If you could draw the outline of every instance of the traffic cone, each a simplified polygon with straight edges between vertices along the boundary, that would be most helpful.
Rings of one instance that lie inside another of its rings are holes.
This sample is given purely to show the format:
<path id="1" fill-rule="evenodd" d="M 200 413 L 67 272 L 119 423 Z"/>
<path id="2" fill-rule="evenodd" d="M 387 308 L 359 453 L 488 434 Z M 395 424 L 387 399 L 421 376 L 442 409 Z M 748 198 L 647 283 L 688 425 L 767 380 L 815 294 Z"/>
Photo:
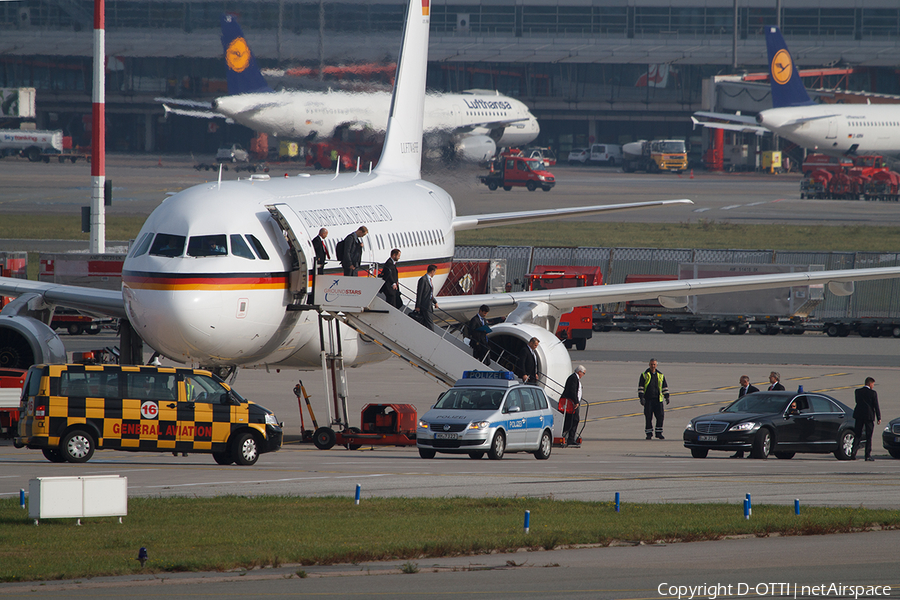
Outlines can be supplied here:
<path id="1" fill-rule="evenodd" d="M 158 167 L 162 167 L 161 158 L 162 157 L 159 157 L 158 162 Z"/>
<path id="2" fill-rule="evenodd" d="M 693 169 L 691 169 L 690 172 L 690 177 L 688 178 L 692 179 L 694 178 Z"/>

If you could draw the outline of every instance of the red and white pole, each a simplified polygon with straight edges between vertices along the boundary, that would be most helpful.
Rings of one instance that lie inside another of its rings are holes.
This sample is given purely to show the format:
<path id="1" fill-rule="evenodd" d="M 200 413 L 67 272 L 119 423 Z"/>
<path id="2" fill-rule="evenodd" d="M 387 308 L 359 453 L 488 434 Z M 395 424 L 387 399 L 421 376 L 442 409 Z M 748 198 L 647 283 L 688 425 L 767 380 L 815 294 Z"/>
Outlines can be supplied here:
<path id="1" fill-rule="evenodd" d="M 105 253 L 105 206 L 104 199 L 105 175 L 105 0 L 94 0 L 94 22 L 92 112 L 92 165 L 91 169 L 92 181 L 90 253 Z"/>

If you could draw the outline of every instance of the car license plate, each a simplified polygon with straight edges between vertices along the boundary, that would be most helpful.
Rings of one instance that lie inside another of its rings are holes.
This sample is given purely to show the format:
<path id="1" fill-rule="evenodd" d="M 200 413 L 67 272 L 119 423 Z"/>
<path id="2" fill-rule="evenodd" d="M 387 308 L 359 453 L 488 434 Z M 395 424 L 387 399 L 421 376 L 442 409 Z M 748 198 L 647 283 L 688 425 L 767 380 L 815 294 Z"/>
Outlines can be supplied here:
<path id="1" fill-rule="evenodd" d="M 456 440 L 458 437 L 458 433 L 435 433 L 434 436 L 435 439 L 452 440 Z"/>
<path id="2" fill-rule="evenodd" d="M 703 442 L 713 442 L 717 441 L 717 436 L 707 435 L 702 435 L 698 436 L 698 441 Z"/>

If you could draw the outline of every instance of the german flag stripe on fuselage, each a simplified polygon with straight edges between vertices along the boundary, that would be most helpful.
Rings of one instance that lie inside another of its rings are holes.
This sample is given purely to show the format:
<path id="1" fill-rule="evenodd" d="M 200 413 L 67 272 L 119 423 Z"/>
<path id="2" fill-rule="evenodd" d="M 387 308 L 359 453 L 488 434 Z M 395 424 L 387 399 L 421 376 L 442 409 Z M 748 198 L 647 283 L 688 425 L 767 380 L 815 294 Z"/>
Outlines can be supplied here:
<path id="1" fill-rule="evenodd" d="M 211 290 L 245 290 L 286 289 L 289 284 L 289 274 L 285 272 L 271 273 L 155 273 L 132 271 L 122 271 L 122 283 L 133 289 L 166 291 Z M 437 261 L 427 260 L 398 264 L 398 273 L 401 278 L 417 277 L 424 275 L 429 264 L 435 264 L 438 268 L 437 275 L 449 274 L 451 259 L 445 258 Z M 340 275 L 341 269 L 326 269 L 325 275 Z"/>

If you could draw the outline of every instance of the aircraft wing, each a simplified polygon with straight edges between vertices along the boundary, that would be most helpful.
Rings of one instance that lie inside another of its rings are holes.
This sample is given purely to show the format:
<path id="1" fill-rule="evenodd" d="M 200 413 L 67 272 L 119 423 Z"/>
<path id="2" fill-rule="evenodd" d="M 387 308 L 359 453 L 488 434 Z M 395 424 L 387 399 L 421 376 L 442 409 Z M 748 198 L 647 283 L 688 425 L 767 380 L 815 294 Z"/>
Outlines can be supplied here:
<path id="1" fill-rule="evenodd" d="M 463 133 L 469 132 L 475 129 L 479 128 L 494 129 L 504 127 L 521 122 L 528 121 L 528 118 L 512 118 L 508 119 L 505 119 L 473 123 L 464 127 L 459 127 L 454 130 L 455 131 Z"/>
<path id="2" fill-rule="evenodd" d="M 822 115 L 818 115 L 805 117 L 801 117 L 793 119 L 786 121 L 780 125 L 781 127 L 797 125 L 800 125 L 808 122 L 835 117 L 841 115 L 835 114 L 826 114 Z"/>
<path id="3" fill-rule="evenodd" d="M 454 219 L 452 225 L 454 231 L 472 230 L 505 225 L 562 219 L 581 216 L 588 216 L 613 211 L 652 207 L 676 204 L 694 204 L 690 199 L 678 199 L 674 200 L 652 201 L 645 202 L 551 209 L 459 216 Z"/>
<path id="4" fill-rule="evenodd" d="M 122 292 L 118 290 L 108 290 L 25 280 L 16 278 L 0 277 L 0 295 L 12 296 L 16 297 L 29 294 L 39 295 L 47 304 L 76 309 L 93 314 L 121 318 L 126 317 L 124 302 Z"/>
<path id="5" fill-rule="evenodd" d="M 686 305 L 688 296 L 823 284 L 828 284 L 831 292 L 840 295 L 848 295 L 853 292 L 853 282 L 893 278 L 900 278 L 900 267 L 805 272 L 634 283 L 532 291 L 475 295 L 438 297 L 440 308 L 448 312 L 472 312 L 483 304 L 493 307 L 511 307 L 531 303 L 546 303 L 563 312 L 568 311 L 577 306 L 651 299 L 658 299 L 662 305 L 673 308 Z"/>
<path id="6" fill-rule="evenodd" d="M 757 135 L 762 135 L 771 132 L 766 128 L 758 125 L 756 119 L 752 117 L 741 115 L 733 115 L 722 113 L 715 113 L 698 111 L 690 118 L 695 126 L 699 125 L 710 128 L 714 128 L 745 133 L 754 133 Z"/>
<path id="7" fill-rule="evenodd" d="M 225 115 L 221 114 L 210 109 L 205 110 L 201 109 L 197 109 L 174 107 L 164 103 L 163 106 L 166 115 L 171 114 L 196 118 L 203 118 L 210 119 L 217 118 L 228 119 Z"/>

